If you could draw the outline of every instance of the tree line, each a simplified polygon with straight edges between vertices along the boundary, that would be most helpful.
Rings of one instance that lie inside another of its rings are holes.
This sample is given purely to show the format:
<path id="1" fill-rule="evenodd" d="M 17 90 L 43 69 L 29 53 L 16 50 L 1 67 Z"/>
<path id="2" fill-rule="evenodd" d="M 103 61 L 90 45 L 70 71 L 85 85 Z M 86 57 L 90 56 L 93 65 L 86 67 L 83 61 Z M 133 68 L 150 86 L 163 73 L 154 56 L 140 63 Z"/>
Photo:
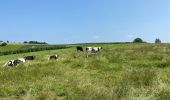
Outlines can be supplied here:
<path id="1" fill-rule="evenodd" d="M 49 44 L 45 42 L 32 41 L 26 42 L 28 41 L 24 41 L 25 44 Z"/>
<path id="2" fill-rule="evenodd" d="M 22 43 L 27 44 L 49 44 L 45 42 L 31 41 L 27 41 L 29 42 L 25 41 Z M 148 42 L 144 41 L 140 38 L 135 38 L 132 43 L 147 43 Z M 8 40 L 7 43 L 2 41 L 1 41 L 0 42 L 1 43 L 0 46 L 2 47 L 8 45 L 6 44 L 10 42 Z M 155 43 L 161 43 L 161 40 L 158 38 L 156 38 L 155 41 Z M 114 42 L 114 44 L 126 43 L 130 43 L 132 42 Z M 91 43 L 90 42 L 90 44 L 91 44 Z"/>
<path id="3" fill-rule="evenodd" d="M 133 43 L 148 43 L 144 41 L 140 38 L 135 38 L 133 41 Z M 156 38 L 155 41 L 155 43 L 161 43 L 161 40 L 158 38 Z"/>

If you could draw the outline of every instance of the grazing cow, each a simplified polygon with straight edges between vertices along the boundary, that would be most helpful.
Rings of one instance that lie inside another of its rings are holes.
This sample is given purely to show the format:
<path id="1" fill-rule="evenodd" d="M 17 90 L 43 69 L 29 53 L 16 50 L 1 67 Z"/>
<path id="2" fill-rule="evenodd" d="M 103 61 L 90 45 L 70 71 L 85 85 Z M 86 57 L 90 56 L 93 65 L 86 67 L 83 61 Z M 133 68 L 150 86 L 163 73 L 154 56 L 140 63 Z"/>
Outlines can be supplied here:
<path id="1" fill-rule="evenodd" d="M 9 66 L 15 66 L 20 63 L 24 63 L 25 61 L 25 59 L 23 58 L 19 58 L 15 60 L 11 60 L 6 63 L 5 63 L 4 67 Z"/>
<path id="2" fill-rule="evenodd" d="M 102 47 L 87 47 L 86 50 L 86 52 L 89 52 L 96 53 L 100 51 L 101 51 Z"/>
<path id="3" fill-rule="evenodd" d="M 86 47 L 86 52 L 92 52 L 93 47 Z"/>
<path id="4" fill-rule="evenodd" d="M 95 53 L 99 52 L 99 48 L 97 47 L 93 47 L 92 50 L 93 53 Z"/>
<path id="5" fill-rule="evenodd" d="M 76 49 L 77 47 L 77 51 L 82 51 L 83 53 L 83 47 L 77 46 Z"/>
<path id="6" fill-rule="evenodd" d="M 86 50 L 87 53 L 86 54 L 87 59 L 91 54 L 92 53 L 96 53 L 101 51 L 102 49 L 102 47 L 87 47 Z"/>
<path id="7" fill-rule="evenodd" d="M 55 60 L 59 58 L 59 55 L 53 55 L 49 56 L 48 60 L 50 60 L 55 59 Z"/>
<path id="8" fill-rule="evenodd" d="M 14 59 L 14 64 L 17 64 L 26 62 L 25 58 L 19 58 L 15 60 Z"/>
<path id="9" fill-rule="evenodd" d="M 98 47 L 98 48 L 100 52 L 103 48 L 102 47 Z"/>
<path id="10" fill-rule="evenodd" d="M 14 63 L 14 60 L 12 60 L 8 61 L 8 62 L 4 64 L 4 67 L 11 66 L 16 66 L 16 63 Z"/>
<path id="11" fill-rule="evenodd" d="M 25 60 L 35 60 L 36 57 L 34 56 L 27 56 L 23 58 L 25 58 Z"/>

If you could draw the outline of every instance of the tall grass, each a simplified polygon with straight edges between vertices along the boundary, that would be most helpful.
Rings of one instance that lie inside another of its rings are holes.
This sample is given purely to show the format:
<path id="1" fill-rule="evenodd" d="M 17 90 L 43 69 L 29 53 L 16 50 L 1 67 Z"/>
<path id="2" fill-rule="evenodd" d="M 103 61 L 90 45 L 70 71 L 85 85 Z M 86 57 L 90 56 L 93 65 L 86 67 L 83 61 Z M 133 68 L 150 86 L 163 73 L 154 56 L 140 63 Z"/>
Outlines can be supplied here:
<path id="1" fill-rule="evenodd" d="M 169 100 L 170 86 L 170 56 L 170 45 L 164 44 L 160 45 L 148 44 L 100 44 L 104 49 L 100 52 L 96 54 L 91 54 L 90 58 L 86 58 L 86 54 L 81 52 L 77 52 L 74 47 L 65 49 L 44 51 L 19 54 L 17 55 L 9 55 L 0 57 L 0 65 L 3 65 L 6 61 L 20 57 L 28 55 L 34 55 L 38 58 L 34 61 L 29 61 L 23 64 L 10 68 L 4 68 L 0 67 L 0 98 L 2 99 L 41 100 Z M 47 61 L 47 56 L 53 54 L 59 54 L 61 58 L 57 61 L 53 60 L 51 61 Z M 81 46 L 85 47 L 88 46 L 87 44 Z M 99 44 L 95 44 L 95 46 L 99 46 Z"/>

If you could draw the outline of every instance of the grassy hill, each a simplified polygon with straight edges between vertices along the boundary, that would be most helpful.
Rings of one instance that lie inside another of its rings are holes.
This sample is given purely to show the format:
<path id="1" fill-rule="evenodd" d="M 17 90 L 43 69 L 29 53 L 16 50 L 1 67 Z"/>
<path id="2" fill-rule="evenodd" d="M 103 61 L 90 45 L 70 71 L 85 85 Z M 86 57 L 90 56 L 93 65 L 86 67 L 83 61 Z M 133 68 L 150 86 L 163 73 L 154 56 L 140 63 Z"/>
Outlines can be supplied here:
<path id="1" fill-rule="evenodd" d="M 0 56 L 0 65 L 2 65 L 9 60 L 14 59 L 28 55 L 34 55 L 38 58 L 34 61 L 29 61 L 16 67 L 10 68 L 6 68 L 0 67 L 0 98 L 10 100 L 18 99 L 31 100 L 84 100 L 170 100 L 170 44 L 85 44 L 81 46 L 85 47 L 89 45 L 102 46 L 103 48 L 102 52 L 96 54 L 92 54 L 89 58 L 86 58 L 86 54 L 81 52 L 76 52 L 75 47 L 64 49 L 43 51 L 37 52 L 23 53 L 23 54 Z M 47 61 L 47 57 L 52 54 L 59 54 L 61 58 L 57 61 Z"/>

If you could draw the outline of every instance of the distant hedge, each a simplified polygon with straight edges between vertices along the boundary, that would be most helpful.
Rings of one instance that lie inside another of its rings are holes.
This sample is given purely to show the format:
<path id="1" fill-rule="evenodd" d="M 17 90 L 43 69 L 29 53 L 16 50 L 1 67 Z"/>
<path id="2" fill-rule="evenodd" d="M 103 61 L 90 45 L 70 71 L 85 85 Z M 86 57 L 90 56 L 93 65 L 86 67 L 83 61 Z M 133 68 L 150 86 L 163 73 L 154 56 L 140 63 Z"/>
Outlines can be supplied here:
<path id="1" fill-rule="evenodd" d="M 24 41 L 24 43 L 35 44 L 49 44 L 45 42 L 32 41 L 26 42 L 28 41 Z"/>
<path id="2" fill-rule="evenodd" d="M 34 52 L 47 50 L 51 50 L 60 49 L 65 49 L 70 47 L 66 46 L 43 46 L 41 47 L 35 48 L 21 49 L 12 51 L 8 51 L 0 52 L 0 56 L 14 54 L 18 54 L 30 52 Z"/>

